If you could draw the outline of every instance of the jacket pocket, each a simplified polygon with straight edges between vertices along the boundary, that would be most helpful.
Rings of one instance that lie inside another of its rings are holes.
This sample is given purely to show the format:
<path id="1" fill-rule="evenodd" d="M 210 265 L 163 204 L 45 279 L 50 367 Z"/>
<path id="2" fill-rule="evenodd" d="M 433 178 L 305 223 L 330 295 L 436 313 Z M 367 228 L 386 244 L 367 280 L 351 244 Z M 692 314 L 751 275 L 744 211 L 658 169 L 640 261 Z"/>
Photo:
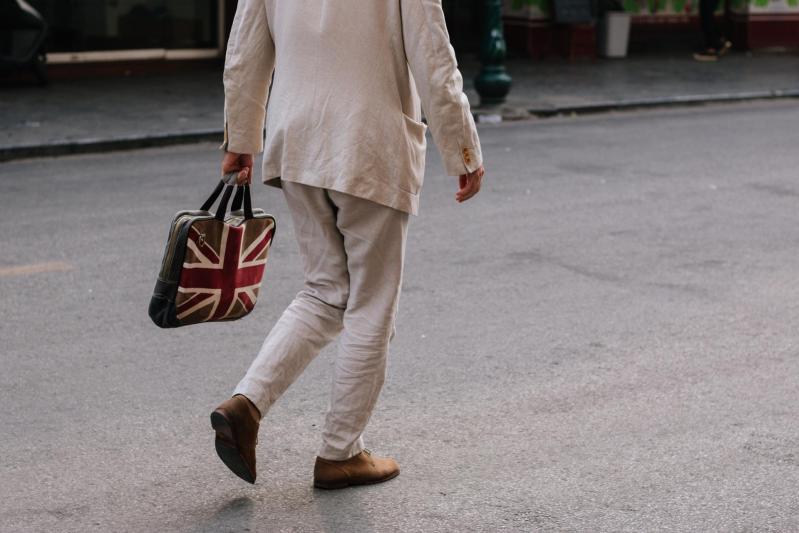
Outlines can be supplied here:
<path id="1" fill-rule="evenodd" d="M 424 144 L 427 125 L 414 119 L 403 113 L 403 117 L 405 121 L 406 131 L 409 135 L 411 137 L 418 142 Z"/>
<path id="2" fill-rule="evenodd" d="M 414 194 L 418 194 L 421 187 L 425 169 L 426 139 L 425 135 L 428 126 L 404 114 L 403 115 L 408 153 L 408 162 L 410 174 L 403 182 L 401 188 Z"/>

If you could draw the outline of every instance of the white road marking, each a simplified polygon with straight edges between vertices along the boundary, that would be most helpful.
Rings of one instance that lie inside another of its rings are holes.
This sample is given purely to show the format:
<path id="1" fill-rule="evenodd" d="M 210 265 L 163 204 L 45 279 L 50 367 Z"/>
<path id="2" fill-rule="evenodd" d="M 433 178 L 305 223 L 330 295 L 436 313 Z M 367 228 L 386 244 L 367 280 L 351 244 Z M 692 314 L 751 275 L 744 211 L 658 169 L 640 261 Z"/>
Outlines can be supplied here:
<path id="1" fill-rule="evenodd" d="M 0 267 L 0 277 L 22 276 L 40 273 L 55 272 L 63 272 L 70 271 L 74 268 L 71 264 L 61 261 L 55 261 L 51 262 L 46 262 L 15 266 L 11 267 Z"/>

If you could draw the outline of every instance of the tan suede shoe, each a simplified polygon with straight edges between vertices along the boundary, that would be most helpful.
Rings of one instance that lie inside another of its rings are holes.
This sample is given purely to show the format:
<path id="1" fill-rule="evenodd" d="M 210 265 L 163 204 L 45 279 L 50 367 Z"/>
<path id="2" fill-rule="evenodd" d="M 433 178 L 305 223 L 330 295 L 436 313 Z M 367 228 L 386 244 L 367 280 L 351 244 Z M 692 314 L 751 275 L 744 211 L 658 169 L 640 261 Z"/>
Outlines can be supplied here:
<path id="1" fill-rule="evenodd" d="M 323 489 L 338 489 L 353 486 L 380 483 L 396 477 L 400 471 L 399 466 L 394 459 L 377 457 L 373 456 L 370 451 L 364 450 L 359 454 L 343 461 L 334 461 L 317 457 L 314 469 L 314 486 Z"/>
<path id="2" fill-rule="evenodd" d="M 229 469 L 239 477 L 250 483 L 254 483 L 256 479 L 256 456 L 255 451 L 260 419 L 260 414 L 255 406 L 244 396 L 237 395 L 222 403 L 211 415 L 211 425 L 216 432 L 215 445 L 218 456 Z"/>

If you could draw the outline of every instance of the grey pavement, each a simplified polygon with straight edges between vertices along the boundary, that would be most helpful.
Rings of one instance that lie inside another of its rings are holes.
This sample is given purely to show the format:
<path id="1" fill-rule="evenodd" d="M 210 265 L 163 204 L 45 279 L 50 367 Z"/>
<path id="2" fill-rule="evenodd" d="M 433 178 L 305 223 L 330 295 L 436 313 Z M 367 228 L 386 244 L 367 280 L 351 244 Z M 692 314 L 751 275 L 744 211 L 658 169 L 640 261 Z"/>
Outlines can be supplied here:
<path id="1" fill-rule="evenodd" d="M 30 155 L 80 151 L 106 151 L 113 148 L 202 140 L 216 140 L 221 137 L 223 104 L 221 73 L 217 68 L 160 76 L 56 82 L 48 88 L 0 86 L 0 160 Z M 507 66 L 515 81 L 506 106 L 499 109 L 474 109 L 478 114 L 501 114 L 510 119 L 539 115 L 593 111 L 619 107 L 682 104 L 723 100 L 799 96 L 799 56 L 795 53 L 732 53 L 716 64 L 697 63 L 686 53 L 638 54 L 622 60 L 605 60 L 573 62 L 512 59 Z M 462 63 L 467 94 L 475 107 L 479 103 L 472 82 L 480 67 L 475 58 L 467 56 Z"/>
<path id="2" fill-rule="evenodd" d="M 505 108 L 513 116 L 515 108 L 535 114 L 582 112 L 617 107 L 621 108 L 648 105 L 669 105 L 784 96 L 799 97 L 799 53 L 735 52 L 714 63 L 703 63 L 693 60 L 690 54 L 659 53 L 634 55 L 624 59 L 605 59 L 577 62 L 514 60 L 507 66 L 515 81 Z M 478 98 L 471 85 L 472 76 L 468 76 L 470 100 L 477 102 Z M 476 71 L 476 65 L 469 63 L 466 72 Z"/>
<path id="3" fill-rule="evenodd" d="M 333 345 L 323 353 L 264 419 L 258 451 L 259 481 L 251 487 L 229 473 L 216 457 L 207 415 L 237 384 L 269 328 L 302 284 L 290 220 L 278 190 L 257 187 L 254 202 L 277 215 L 278 229 L 261 301 L 252 315 L 238 322 L 159 331 L 145 314 L 172 212 L 199 205 L 216 178 L 219 155 L 214 144 L 0 163 L 0 341 L 3 369 L 0 373 L 0 530 L 4 532 L 437 531 L 799 531 L 799 323 L 799 192 L 795 136 L 799 105 L 789 101 L 619 113 L 481 127 L 488 172 L 483 192 L 465 205 L 454 203 L 455 180 L 443 176 L 439 159 L 431 148 L 420 216 L 411 222 L 405 282 L 387 384 L 366 435 L 369 448 L 398 458 L 403 474 L 386 484 L 334 492 L 312 490 L 311 471 L 326 404 Z"/>

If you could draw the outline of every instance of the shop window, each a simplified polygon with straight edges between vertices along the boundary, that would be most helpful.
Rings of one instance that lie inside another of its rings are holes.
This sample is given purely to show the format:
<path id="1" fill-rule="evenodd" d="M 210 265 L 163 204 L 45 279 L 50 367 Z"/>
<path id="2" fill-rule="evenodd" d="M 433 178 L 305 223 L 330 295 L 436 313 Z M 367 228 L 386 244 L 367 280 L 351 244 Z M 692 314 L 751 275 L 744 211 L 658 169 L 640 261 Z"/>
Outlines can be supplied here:
<path id="1" fill-rule="evenodd" d="M 178 49 L 219 48 L 218 0 L 26 0 L 44 16 L 51 28 L 47 46 L 48 52 L 71 52 L 134 49 Z"/>

